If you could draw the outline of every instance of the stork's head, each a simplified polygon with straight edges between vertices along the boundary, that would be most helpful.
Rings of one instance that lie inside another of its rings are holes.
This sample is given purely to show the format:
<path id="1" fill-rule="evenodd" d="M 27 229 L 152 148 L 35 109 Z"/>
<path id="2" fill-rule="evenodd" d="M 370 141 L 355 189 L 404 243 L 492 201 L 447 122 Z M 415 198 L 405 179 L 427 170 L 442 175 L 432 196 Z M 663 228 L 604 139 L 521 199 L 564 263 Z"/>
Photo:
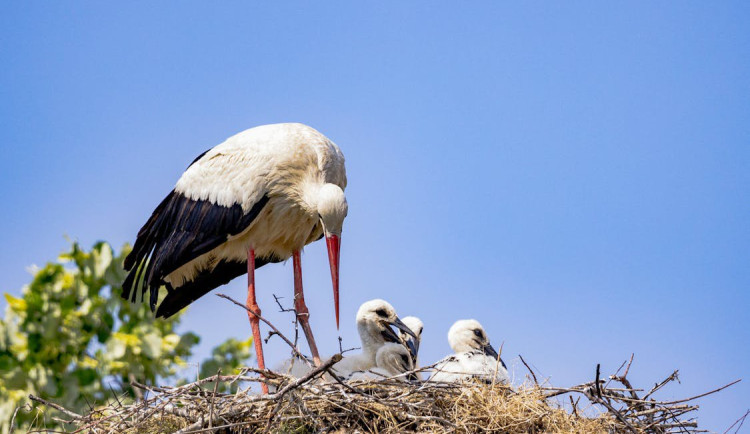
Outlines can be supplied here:
<path id="1" fill-rule="evenodd" d="M 448 334 L 448 338 L 451 348 L 457 353 L 479 350 L 492 357 L 497 358 L 498 354 L 491 345 L 488 336 L 479 322 L 473 319 L 459 320 L 451 327 Z"/>
<path id="2" fill-rule="evenodd" d="M 392 376 L 399 375 L 414 369 L 414 364 L 409 352 L 403 345 L 389 342 L 383 345 L 376 353 L 376 366 L 387 371 Z"/>
<path id="3" fill-rule="evenodd" d="M 357 325 L 364 351 L 375 351 L 384 343 L 389 342 L 401 344 L 401 341 L 391 327 L 393 326 L 413 337 L 416 341 L 416 335 L 398 317 L 393 307 L 385 301 L 380 299 L 376 299 L 363 303 L 359 309 L 356 318 Z M 412 352 L 412 347 L 408 349 Z"/>
<path id="4" fill-rule="evenodd" d="M 400 339 L 404 346 L 408 348 L 414 348 L 414 353 L 411 357 L 415 363 L 421 340 L 421 336 L 423 329 L 423 322 L 419 318 L 412 316 L 407 316 L 402 319 L 403 323 L 413 332 L 416 338 L 402 331 L 400 333 Z"/>
<path id="5" fill-rule="evenodd" d="M 316 202 L 318 215 L 325 235 L 333 286 L 336 319 L 337 329 L 339 326 L 339 274 L 340 252 L 341 234 L 344 220 L 348 211 L 347 201 L 343 191 L 337 184 L 325 183 L 318 191 L 318 196 Z"/>

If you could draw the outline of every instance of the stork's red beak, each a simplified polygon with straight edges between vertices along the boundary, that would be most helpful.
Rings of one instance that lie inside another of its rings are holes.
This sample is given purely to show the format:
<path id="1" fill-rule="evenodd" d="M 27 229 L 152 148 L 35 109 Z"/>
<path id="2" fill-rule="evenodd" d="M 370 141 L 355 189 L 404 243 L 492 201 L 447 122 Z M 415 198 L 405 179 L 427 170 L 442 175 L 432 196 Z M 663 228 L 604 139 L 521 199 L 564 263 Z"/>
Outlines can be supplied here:
<path id="1" fill-rule="evenodd" d="M 339 328 L 339 273 L 340 251 L 340 237 L 336 235 L 331 234 L 326 236 L 326 240 L 333 287 L 333 292 L 334 298 L 337 329 Z"/>

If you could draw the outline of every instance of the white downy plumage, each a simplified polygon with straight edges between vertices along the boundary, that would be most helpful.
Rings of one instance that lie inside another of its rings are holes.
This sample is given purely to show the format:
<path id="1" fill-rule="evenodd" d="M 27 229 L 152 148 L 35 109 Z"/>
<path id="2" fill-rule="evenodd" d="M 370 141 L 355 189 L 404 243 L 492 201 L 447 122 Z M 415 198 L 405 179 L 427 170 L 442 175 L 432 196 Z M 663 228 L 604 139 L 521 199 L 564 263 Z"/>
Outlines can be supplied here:
<path id="1" fill-rule="evenodd" d="M 436 365 L 435 370 L 429 380 L 435 382 L 459 382 L 474 378 L 487 382 L 509 383 L 510 379 L 505 364 L 491 345 L 486 333 L 478 320 L 458 320 L 450 329 L 448 335 L 449 344 L 456 354 L 444 358 Z"/>
<path id="2" fill-rule="evenodd" d="M 405 333 L 413 333 L 408 328 L 398 317 L 394 308 L 384 300 L 376 299 L 361 304 L 356 316 L 356 324 L 361 343 L 362 352 L 358 354 L 345 355 L 343 359 L 333 366 L 333 371 L 338 375 L 345 378 L 358 371 L 365 371 L 376 367 L 376 357 L 379 350 L 388 343 L 394 343 L 400 346 L 402 345 L 398 335 L 393 330 L 390 326 L 394 326 Z M 294 359 L 288 359 L 277 367 L 276 371 L 300 378 L 312 369 L 302 361 Z M 405 347 L 406 355 L 410 354 Z"/>
<path id="3" fill-rule="evenodd" d="M 400 336 L 401 341 L 406 348 L 413 348 L 415 353 L 412 359 L 413 364 L 415 369 L 419 368 L 418 356 L 418 352 L 421 342 L 421 338 L 424 326 L 422 321 L 418 317 L 412 316 L 408 316 L 401 319 L 407 326 L 416 335 L 416 339 L 410 335 L 400 330 Z M 421 372 L 417 372 L 415 375 L 417 379 L 422 380 L 422 376 Z"/>
<path id="4" fill-rule="evenodd" d="M 361 342 L 362 353 L 346 356 L 333 367 L 334 371 L 345 377 L 356 371 L 365 371 L 376 366 L 376 353 L 385 343 L 390 342 L 400 344 L 400 339 L 390 326 L 394 326 L 406 333 L 414 334 L 398 317 L 394 308 L 384 300 L 376 299 L 363 303 L 360 307 L 356 316 L 356 323 Z"/>
<path id="5" fill-rule="evenodd" d="M 393 343 L 389 342 L 380 347 L 375 356 L 376 366 L 366 371 L 358 371 L 351 373 L 347 379 L 350 381 L 364 381 L 381 380 L 394 377 L 399 381 L 407 381 L 407 376 L 401 375 L 414 369 L 412 358 L 406 347 L 401 344 Z"/>

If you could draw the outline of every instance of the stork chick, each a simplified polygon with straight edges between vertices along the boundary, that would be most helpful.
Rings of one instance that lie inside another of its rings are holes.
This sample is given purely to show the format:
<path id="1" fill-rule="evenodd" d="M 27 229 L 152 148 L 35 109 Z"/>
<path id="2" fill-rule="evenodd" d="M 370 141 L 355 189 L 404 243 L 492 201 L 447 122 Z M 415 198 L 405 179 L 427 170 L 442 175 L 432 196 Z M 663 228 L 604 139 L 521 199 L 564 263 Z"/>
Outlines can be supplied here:
<path id="1" fill-rule="evenodd" d="M 365 381 L 380 380 L 393 377 L 399 381 L 407 381 L 407 378 L 400 374 L 414 370 L 412 357 L 410 353 L 404 345 L 395 343 L 389 342 L 379 348 L 376 354 L 376 366 L 366 371 L 357 371 L 351 374 L 347 379 L 351 381 Z"/>
<path id="2" fill-rule="evenodd" d="M 363 303 L 360 307 L 356 316 L 356 323 L 361 342 L 362 352 L 351 356 L 345 356 L 343 360 L 334 365 L 333 370 L 337 373 L 345 377 L 356 371 L 364 371 L 376 367 L 376 356 L 379 349 L 387 343 L 393 343 L 402 344 L 399 336 L 391 329 L 391 325 L 416 339 L 416 335 L 399 319 L 394 308 L 384 300 L 376 299 Z"/>
<path id="3" fill-rule="evenodd" d="M 449 343 L 455 354 L 445 358 L 436 364 L 435 371 L 428 381 L 441 382 L 459 382 L 473 378 L 477 378 L 486 382 L 510 383 L 506 365 L 492 346 L 486 332 L 479 322 L 473 319 L 457 321 L 450 329 L 448 335 Z"/>

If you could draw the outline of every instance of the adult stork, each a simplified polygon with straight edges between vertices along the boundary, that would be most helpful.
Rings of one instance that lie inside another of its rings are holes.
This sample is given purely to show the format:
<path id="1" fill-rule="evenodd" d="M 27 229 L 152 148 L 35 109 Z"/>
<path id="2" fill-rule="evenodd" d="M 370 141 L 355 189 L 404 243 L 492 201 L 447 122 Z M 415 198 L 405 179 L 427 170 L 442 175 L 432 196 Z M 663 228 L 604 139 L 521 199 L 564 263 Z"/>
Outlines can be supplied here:
<path id="1" fill-rule="evenodd" d="M 337 328 L 339 324 L 339 260 L 341 231 L 348 208 L 344 193 L 346 178 L 343 154 L 335 144 L 313 128 L 296 122 L 260 126 L 239 133 L 197 157 L 176 183 L 175 187 L 158 206 L 139 232 L 132 251 L 125 260 L 125 268 L 129 273 L 123 285 L 123 298 L 133 301 L 150 290 L 150 307 L 157 317 L 168 318 L 213 289 L 245 273 L 248 277 L 247 307 L 260 316 L 261 312 L 256 301 L 254 270 L 268 263 L 277 263 L 293 257 L 295 308 L 316 365 L 321 362 L 309 322 L 309 312 L 305 304 L 302 281 L 300 251 L 304 246 L 325 236 L 332 280 Z M 260 369 L 265 369 L 258 318 L 248 311 Z M 168 293 L 157 308 L 158 292 L 163 284 Z"/>

